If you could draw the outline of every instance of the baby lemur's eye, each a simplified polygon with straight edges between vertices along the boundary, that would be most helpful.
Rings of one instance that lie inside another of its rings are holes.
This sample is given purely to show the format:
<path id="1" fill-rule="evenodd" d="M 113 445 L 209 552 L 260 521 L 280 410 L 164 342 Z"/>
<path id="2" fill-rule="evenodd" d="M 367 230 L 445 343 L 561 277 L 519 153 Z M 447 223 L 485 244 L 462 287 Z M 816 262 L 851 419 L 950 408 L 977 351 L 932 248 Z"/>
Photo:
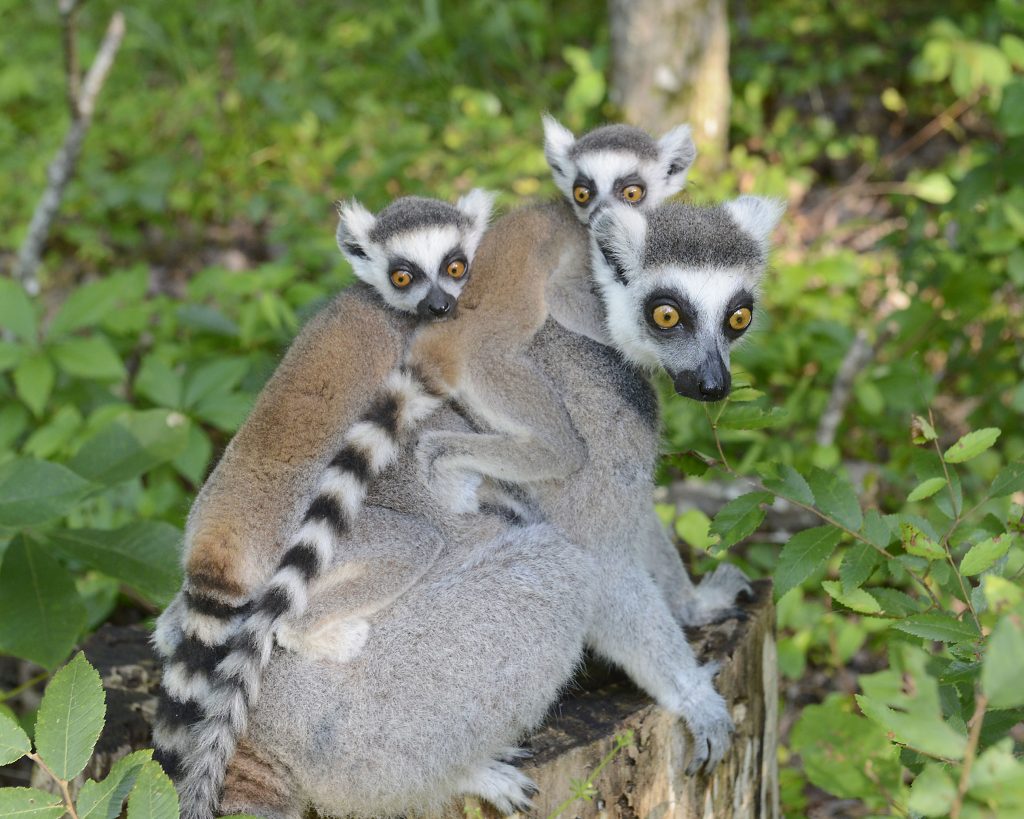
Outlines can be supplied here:
<path id="1" fill-rule="evenodd" d="M 667 304 L 662 304 L 654 307 L 651 316 L 654 323 L 659 327 L 663 329 L 670 329 L 678 325 L 680 318 L 679 311 L 671 305 Z"/>
<path id="2" fill-rule="evenodd" d="M 645 189 L 642 185 L 632 184 L 623 188 L 621 192 L 622 198 L 627 202 L 631 204 L 635 204 L 641 201 L 645 195 Z"/>
<path id="3" fill-rule="evenodd" d="M 397 269 L 390 274 L 390 280 L 395 287 L 400 289 L 408 286 L 412 280 L 412 276 L 407 270 Z"/>
<path id="4" fill-rule="evenodd" d="M 751 322 L 752 318 L 752 312 L 749 308 L 741 307 L 735 311 L 729 316 L 728 321 L 729 326 L 732 330 L 737 332 L 745 330 Z"/>
<path id="5" fill-rule="evenodd" d="M 449 262 L 446 268 L 446 271 L 449 276 L 456 279 L 462 278 L 466 272 L 466 264 L 464 261 L 456 259 Z"/>
<path id="6" fill-rule="evenodd" d="M 576 202 L 580 204 L 586 204 L 590 199 L 592 195 L 592 191 L 588 187 L 581 185 L 577 185 L 573 191 L 573 195 Z"/>

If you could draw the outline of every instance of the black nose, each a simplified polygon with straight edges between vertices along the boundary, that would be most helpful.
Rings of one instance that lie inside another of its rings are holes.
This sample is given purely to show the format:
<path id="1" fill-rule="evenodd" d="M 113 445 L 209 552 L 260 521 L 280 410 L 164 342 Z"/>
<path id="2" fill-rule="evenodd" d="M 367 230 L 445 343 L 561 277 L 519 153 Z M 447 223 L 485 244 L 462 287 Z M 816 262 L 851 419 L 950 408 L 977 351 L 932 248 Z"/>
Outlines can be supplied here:
<path id="1" fill-rule="evenodd" d="M 728 392 L 728 388 L 725 384 L 714 381 L 709 381 L 701 380 L 698 385 L 698 389 L 702 400 L 711 401 L 715 401 L 720 400 L 726 396 Z"/>
<path id="2" fill-rule="evenodd" d="M 441 303 L 428 305 L 429 311 L 436 317 L 440 317 L 448 313 L 452 306 L 446 301 Z"/>
<path id="3" fill-rule="evenodd" d="M 418 304 L 417 311 L 422 318 L 434 320 L 452 317 L 457 302 L 454 297 L 435 286 Z"/>

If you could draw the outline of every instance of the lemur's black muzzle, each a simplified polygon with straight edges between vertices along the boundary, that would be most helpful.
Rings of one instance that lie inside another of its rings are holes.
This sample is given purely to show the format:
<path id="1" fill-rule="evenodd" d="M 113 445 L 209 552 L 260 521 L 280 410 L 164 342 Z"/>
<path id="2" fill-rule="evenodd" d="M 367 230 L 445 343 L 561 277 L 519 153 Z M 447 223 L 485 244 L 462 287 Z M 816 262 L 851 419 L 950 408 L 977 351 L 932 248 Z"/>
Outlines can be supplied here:
<path id="1" fill-rule="evenodd" d="M 450 318 L 455 315 L 456 299 L 452 296 L 434 285 L 417 306 L 417 310 L 420 317 L 430 320 L 440 320 Z"/>
<path id="2" fill-rule="evenodd" d="M 704 402 L 719 401 L 729 394 L 731 386 L 731 372 L 719 355 L 713 355 L 705 360 L 696 370 L 681 371 L 677 373 L 670 373 L 675 390 L 681 396 Z"/>

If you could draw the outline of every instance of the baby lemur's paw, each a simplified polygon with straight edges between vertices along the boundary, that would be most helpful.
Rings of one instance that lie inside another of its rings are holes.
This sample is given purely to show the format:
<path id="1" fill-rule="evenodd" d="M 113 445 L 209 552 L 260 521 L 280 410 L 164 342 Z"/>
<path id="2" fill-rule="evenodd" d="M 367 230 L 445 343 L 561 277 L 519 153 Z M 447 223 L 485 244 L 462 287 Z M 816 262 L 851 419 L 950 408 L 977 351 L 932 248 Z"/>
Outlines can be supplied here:
<path id="1" fill-rule="evenodd" d="M 334 620 L 325 620 L 308 629 L 304 629 L 287 623 L 280 626 L 275 636 L 278 644 L 284 649 L 317 660 L 342 664 L 350 661 L 360 654 L 369 636 L 370 624 L 366 619 L 355 616 Z"/>
<path id="2" fill-rule="evenodd" d="M 458 514 L 476 512 L 479 508 L 478 494 L 482 479 L 478 473 L 467 471 L 452 464 L 452 460 L 448 454 L 444 435 L 427 433 L 421 437 L 416 450 L 416 458 L 421 479 L 429 487 L 439 504 Z"/>
<path id="3" fill-rule="evenodd" d="M 686 626 L 698 626 L 711 624 L 734 618 L 747 619 L 748 613 L 737 605 L 739 598 L 752 599 L 753 591 L 750 582 L 742 570 L 732 564 L 722 563 L 709 575 L 705 576 L 695 590 L 695 598 L 687 619 Z"/>
<path id="4" fill-rule="evenodd" d="M 489 802 L 504 815 L 510 814 L 518 811 L 525 812 L 529 810 L 533 796 L 539 791 L 532 780 L 512 765 L 498 760 L 490 760 L 468 775 L 459 785 L 458 790 L 481 798 Z"/>
<path id="5" fill-rule="evenodd" d="M 709 773 L 716 767 L 730 747 L 734 726 L 724 698 L 715 690 L 712 680 L 719 670 L 719 663 L 710 663 L 696 669 L 696 677 L 691 684 L 686 686 L 687 694 L 682 716 L 693 738 L 693 751 L 687 770 L 688 776 L 700 772 Z"/>

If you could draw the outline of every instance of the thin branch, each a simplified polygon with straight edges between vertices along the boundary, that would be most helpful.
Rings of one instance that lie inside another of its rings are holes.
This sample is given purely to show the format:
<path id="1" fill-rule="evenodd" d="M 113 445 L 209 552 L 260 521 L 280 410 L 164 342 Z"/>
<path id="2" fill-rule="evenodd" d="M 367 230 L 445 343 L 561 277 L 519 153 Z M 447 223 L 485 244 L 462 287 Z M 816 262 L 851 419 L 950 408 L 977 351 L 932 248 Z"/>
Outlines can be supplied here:
<path id="1" fill-rule="evenodd" d="M 74 803 L 71 797 L 67 781 L 60 778 L 55 774 L 37 753 L 33 752 L 25 755 L 34 762 L 58 784 L 64 801 L 64 806 L 68 814 L 74 819 L 79 819 Z"/>
<path id="2" fill-rule="evenodd" d="M 970 776 L 978 747 L 988 699 L 980 689 L 976 694 L 975 711 L 969 723 L 970 729 L 963 765 L 957 791 L 957 795 L 950 810 L 950 819 L 959 819 L 970 780 Z"/>
<path id="3" fill-rule="evenodd" d="M 76 37 L 76 31 L 77 13 L 80 7 L 79 0 L 60 0 L 58 7 L 62 22 L 62 29 L 67 89 L 67 99 L 71 116 L 74 121 L 80 117 L 79 103 L 81 78 L 80 73 Z"/>
<path id="4" fill-rule="evenodd" d="M 39 683 L 45 681 L 49 676 L 49 672 L 43 672 L 9 690 L 4 692 L 0 692 L 0 702 L 4 702 L 17 696 Z"/>
<path id="5" fill-rule="evenodd" d="M 856 376 L 870 363 L 874 356 L 874 348 L 870 343 L 867 330 L 859 329 L 838 370 L 825 410 L 820 418 L 816 434 L 816 442 L 819 446 L 828 447 L 834 443 L 838 428 L 845 414 Z"/>
<path id="6" fill-rule="evenodd" d="M 124 17 L 121 12 L 115 12 L 111 19 L 102 43 L 77 95 L 78 117 L 73 119 L 63 144 L 49 166 L 47 186 L 37 205 L 14 267 L 14 275 L 30 295 L 37 295 L 40 289 L 37 274 L 43 249 L 64 194 L 67 185 L 74 173 L 86 133 L 91 123 L 97 97 L 109 72 L 124 35 L 125 28 Z"/>

